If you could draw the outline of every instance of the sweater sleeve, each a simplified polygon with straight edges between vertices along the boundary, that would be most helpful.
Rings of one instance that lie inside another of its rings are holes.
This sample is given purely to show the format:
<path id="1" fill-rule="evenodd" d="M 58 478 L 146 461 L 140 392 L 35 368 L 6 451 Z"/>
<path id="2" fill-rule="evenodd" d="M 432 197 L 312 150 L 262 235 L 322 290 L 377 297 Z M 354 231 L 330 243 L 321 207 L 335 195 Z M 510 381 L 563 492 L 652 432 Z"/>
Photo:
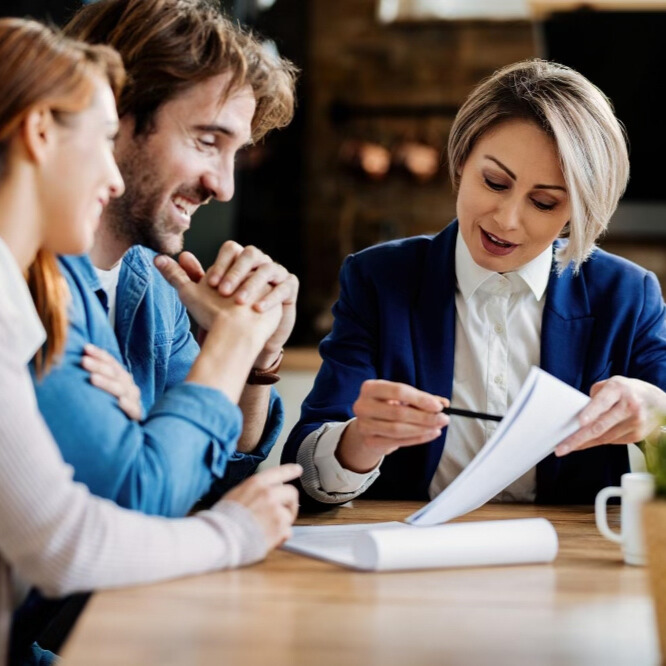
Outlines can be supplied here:
<path id="1" fill-rule="evenodd" d="M 149 517 L 120 508 L 108 501 L 91 496 L 84 485 L 72 482 L 71 469 L 64 462 L 38 410 L 29 374 L 12 355 L 11 330 L 0 322 L 0 500 L 0 548 L 3 557 L 24 579 L 37 586 L 48 595 L 61 595 L 81 591 L 150 582 L 251 563 L 264 557 L 267 550 L 262 531 L 249 512 L 237 503 L 223 500 L 210 510 L 185 519 Z"/>

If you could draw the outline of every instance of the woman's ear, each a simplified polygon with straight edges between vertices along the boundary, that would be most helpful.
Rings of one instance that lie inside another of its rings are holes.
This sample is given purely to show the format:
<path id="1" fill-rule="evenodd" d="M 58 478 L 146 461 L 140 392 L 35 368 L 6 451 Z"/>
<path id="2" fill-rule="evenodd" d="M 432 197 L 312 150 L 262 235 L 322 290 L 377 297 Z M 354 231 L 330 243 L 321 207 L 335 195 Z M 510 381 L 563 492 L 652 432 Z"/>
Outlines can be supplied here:
<path id="1" fill-rule="evenodd" d="M 30 159 L 37 163 L 41 164 L 46 160 L 51 149 L 55 143 L 55 123 L 52 112 L 48 107 L 42 106 L 38 106 L 30 110 L 24 119 L 20 131 L 26 151 Z"/>

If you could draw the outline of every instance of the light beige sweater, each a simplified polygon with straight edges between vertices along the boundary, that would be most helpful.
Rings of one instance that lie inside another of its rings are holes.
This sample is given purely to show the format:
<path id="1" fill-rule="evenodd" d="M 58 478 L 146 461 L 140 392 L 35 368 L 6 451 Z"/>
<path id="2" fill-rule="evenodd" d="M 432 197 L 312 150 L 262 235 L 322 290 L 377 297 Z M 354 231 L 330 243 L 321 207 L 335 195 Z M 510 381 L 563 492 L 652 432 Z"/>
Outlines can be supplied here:
<path id="1" fill-rule="evenodd" d="M 173 519 L 150 517 L 123 509 L 108 501 L 91 496 L 84 485 L 72 482 L 72 470 L 64 462 L 38 410 L 26 362 L 44 336 L 22 275 L 6 245 L 0 238 L 0 663 L 5 663 L 11 611 L 10 566 L 22 580 L 41 589 L 47 595 L 58 596 L 80 591 L 145 583 L 228 567 L 235 567 L 263 559 L 267 550 L 264 536 L 250 512 L 240 504 L 223 500 L 211 509 L 191 518 Z"/>

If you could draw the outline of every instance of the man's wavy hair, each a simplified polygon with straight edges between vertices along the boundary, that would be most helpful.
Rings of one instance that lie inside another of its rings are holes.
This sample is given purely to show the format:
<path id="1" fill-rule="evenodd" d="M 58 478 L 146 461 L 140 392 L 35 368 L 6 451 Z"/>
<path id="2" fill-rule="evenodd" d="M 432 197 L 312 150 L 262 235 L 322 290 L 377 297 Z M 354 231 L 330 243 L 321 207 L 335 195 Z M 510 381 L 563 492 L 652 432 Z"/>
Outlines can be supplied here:
<path id="1" fill-rule="evenodd" d="M 271 53 L 255 37 L 227 19 L 213 2 L 206 0 L 100 0 L 79 11 L 64 29 L 67 35 L 93 44 L 98 43 L 110 45 L 121 54 L 128 78 L 119 103 L 119 116 L 131 115 L 135 122 L 135 134 L 148 133 L 154 129 L 154 117 L 160 107 L 197 84 L 215 76 L 226 73 L 230 75 L 227 97 L 247 85 L 252 88 L 256 101 L 256 109 L 252 124 L 252 137 L 255 142 L 272 129 L 283 127 L 293 118 L 296 68 L 287 60 Z"/>

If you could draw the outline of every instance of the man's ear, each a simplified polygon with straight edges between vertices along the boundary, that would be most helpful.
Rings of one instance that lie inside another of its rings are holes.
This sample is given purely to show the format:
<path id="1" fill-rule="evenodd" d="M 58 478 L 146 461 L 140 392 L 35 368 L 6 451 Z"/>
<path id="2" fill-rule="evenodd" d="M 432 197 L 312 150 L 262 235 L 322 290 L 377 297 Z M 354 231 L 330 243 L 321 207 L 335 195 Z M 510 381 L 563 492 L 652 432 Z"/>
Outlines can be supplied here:
<path id="1" fill-rule="evenodd" d="M 37 106 L 30 110 L 26 116 L 23 122 L 20 130 L 25 148 L 29 158 L 39 164 L 43 163 L 46 159 L 55 142 L 55 121 L 52 112 L 48 107 L 42 106 Z"/>

